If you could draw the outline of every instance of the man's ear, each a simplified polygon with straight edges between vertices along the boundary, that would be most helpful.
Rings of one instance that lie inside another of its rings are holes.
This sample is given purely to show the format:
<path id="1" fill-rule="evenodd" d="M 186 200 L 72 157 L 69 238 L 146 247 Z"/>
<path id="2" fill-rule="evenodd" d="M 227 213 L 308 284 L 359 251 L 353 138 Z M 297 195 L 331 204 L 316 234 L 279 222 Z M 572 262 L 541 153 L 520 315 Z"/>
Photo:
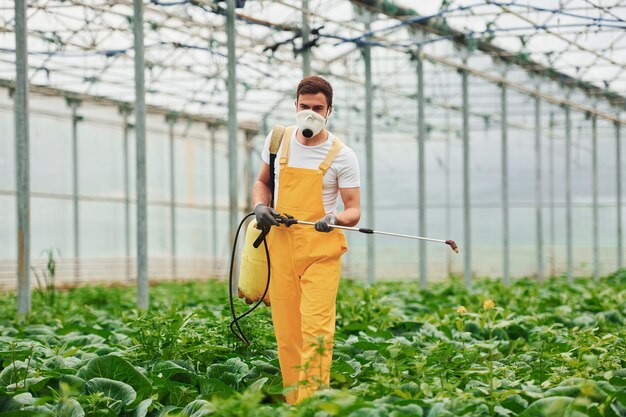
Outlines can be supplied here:
<path id="1" fill-rule="evenodd" d="M 330 117 L 333 112 L 333 107 L 331 106 L 330 105 L 327 112 L 327 116 L 326 116 L 327 118 Z"/>
<path id="2" fill-rule="evenodd" d="M 294 102 L 294 105 L 296 109 L 297 112 L 298 108 L 298 101 L 297 98 Z"/>

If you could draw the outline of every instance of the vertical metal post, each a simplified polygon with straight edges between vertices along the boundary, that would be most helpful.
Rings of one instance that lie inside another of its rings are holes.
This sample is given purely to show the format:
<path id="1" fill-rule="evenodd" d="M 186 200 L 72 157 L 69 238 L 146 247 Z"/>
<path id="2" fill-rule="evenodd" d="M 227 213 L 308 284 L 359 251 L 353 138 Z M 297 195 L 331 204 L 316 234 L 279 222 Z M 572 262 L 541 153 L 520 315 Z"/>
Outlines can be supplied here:
<path id="1" fill-rule="evenodd" d="M 177 118 L 175 114 L 169 114 L 165 117 L 168 124 L 169 138 L 169 160 L 170 182 L 170 232 L 171 246 L 170 251 L 172 274 L 172 278 L 177 278 L 177 266 L 176 259 L 177 253 L 176 230 L 176 190 L 175 153 L 175 135 L 174 128 Z"/>
<path id="2" fill-rule="evenodd" d="M 228 134 L 229 138 L 228 145 L 229 171 L 229 214 L 230 236 L 234 240 L 237 225 L 238 205 L 238 196 L 237 181 L 238 177 L 237 164 L 237 104 L 236 85 L 237 81 L 236 76 L 235 33 L 235 0 L 227 0 L 227 38 L 228 60 L 228 106 L 229 110 L 228 121 Z M 237 287 L 233 286 L 234 290 Z"/>
<path id="3" fill-rule="evenodd" d="M 217 182 L 216 177 L 217 177 L 216 160 L 216 139 L 215 135 L 216 127 L 212 125 L 209 126 L 211 137 L 211 188 L 211 200 L 212 210 L 211 214 L 212 236 L 212 244 L 213 266 L 216 271 L 217 267 L 218 251 L 217 246 L 217 191 L 216 186 Z"/>
<path id="4" fill-rule="evenodd" d="M 147 200 L 146 179 L 147 175 L 146 162 L 146 135 L 144 57 L 143 10 L 143 0 L 133 0 L 134 17 L 133 18 L 135 63 L 135 114 L 136 148 L 136 184 L 137 234 L 137 304 L 139 309 L 147 309 L 149 305 L 147 259 Z"/>
<path id="5" fill-rule="evenodd" d="M 16 77 L 14 106 L 16 154 L 17 224 L 18 262 L 17 266 L 18 288 L 18 297 L 17 316 L 20 321 L 24 319 L 30 310 L 31 306 L 30 281 L 30 190 L 29 167 L 29 134 L 28 111 L 28 62 L 26 12 L 26 0 L 15 0 L 15 7 L 16 71 Z"/>
<path id="6" fill-rule="evenodd" d="M 74 279 L 76 283 L 80 280 L 80 226 L 79 203 L 79 183 L 78 160 L 78 123 L 81 118 L 78 114 L 79 101 L 74 99 L 67 99 L 67 103 L 71 109 L 72 115 L 72 180 L 73 220 L 73 245 L 74 267 Z"/>
<path id="7" fill-rule="evenodd" d="M 130 260 L 131 256 L 130 237 L 130 189 L 129 166 L 129 149 L 128 145 L 129 139 L 129 133 L 131 126 L 129 123 L 129 119 L 130 109 L 127 107 L 121 107 L 120 112 L 123 117 L 123 122 L 124 126 L 123 131 L 123 170 L 124 192 L 124 229 L 125 251 L 126 279 L 130 281 L 131 277 Z"/>
<path id="8" fill-rule="evenodd" d="M 254 185 L 253 154 L 253 147 L 252 143 L 255 133 L 250 130 L 245 130 L 245 167 L 244 189 L 246 190 L 245 207 L 245 212 L 253 211 L 252 203 L 252 189 Z"/>
<path id="9" fill-rule="evenodd" d="M 373 125 L 372 121 L 373 115 L 373 103 L 371 59 L 371 51 L 369 45 L 363 45 L 362 49 L 365 71 L 365 141 L 366 149 L 366 179 L 367 193 L 366 197 L 367 211 L 367 223 L 370 228 L 375 228 L 374 186 L 373 141 Z M 375 240 L 370 237 L 367 241 L 367 260 L 368 264 L 367 279 L 368 283 L 373 283 L 375 279 Z M 370 23 L 366 23 L 365 28 L 366 33 L 370 31 Z"/>
<path id="10" fill-rule="evenodd" d="M 470 128 L 469 123 L 469 108 L 468 85 L 468 74 L 465 69 L 461 69 L 462 83 L 462 108 L 463 130 L 463 200 L 464 222 L 464 251 L 465 255 L 464 280 L 466 288 L 471 288 L 472 263 L 471 254 L 471 210 L 470 201 L 471 197 L 470 190 L 470 155 L 469 132 Z M 463 64 L 465 67 L 467 64 L 467 59 L 464 59 Z"/>
<path id="11" fill-rule="evenodd" d="M 418 182 L 419 192 L 418 196 L 419 228 L 419 236 L 426 236 L 426 197 L 425 188 L 426 184 L 425 177 L 425 136 L 426 132 L 424 119 L 425 113 L 425 108 L 423 62 L 422 49 L 419 47 L 416 55 L 417 69 L 417 84 L 418 112 L 418 135 L 417 139 L 418 143 Z M 427 254 L 425 241 L 419 240 L 419 249 L 420 277 L 420 284 L 421 288 L 427 288 Z"/>
<path id="12" fill-rule="evenodd" d="M 537 278 L 540 282 L 544 280 L 544 255 L 543 232 L 543 218 L 542 214 L 543 207 L 542 184 L 542 158 L 541 135 L 541 101 L 538 93 L 535 97 L 535 206 L 536 228 L 536 245 L 537 267 Z"/>
<path id="13" fill-rule="evenodd" d="M 500 84 L 501 96 L 501 180 L 502 216 L 503 260 L 503 282 L 506 287 L 510 284 L 510 238 L 509 215 L 509 179 L 508 156 L 508 132 L 507 109 L 507 86 L 503 83 Z"/>
<path id="14" fill-rule="evenodd" d="M 616 157 L 616 180 L 617 194 L 616 192 L 617 200 L 617 243 L 618 241 L 617 248 L 618 252 L 617 261 L 617 265 L 618 269 L 624 268 L 624 258 L 623 235 L 622 210 L 622 172 L 621 149 L 620 124 L 615 121 Z"/>
<path id="15" fill-rule="evenodd" d="M 597 118 L 595 115 L 591 115 L 592 129 L 592 190 L 593 212 L 593 277 L 594 281 L 598 281 L 600 277 L 599 264 L 599 229 L 598 196 L 598 177 L 597 132 Z"/>
<path id="16" fill-rule="evenodd" d="M 549 168 L 550 182 L 549 191 L 550 197 L 550 234 L 551 256 L 551 268 L 550 276 L 553 277 L 556 275 L 555 252 L 555 204 L 554 181 L 554 127 L 555 123 L 554 118 L 554 113 L 553 110 L 550 114 L 549 131 L 549 136 L 550 140 L 549 145 L 549 158 L 550 170 Z"/>
<path id="17" fill-rule="evenodd" d="M 308 47 L 310 27 L 309 29 L 309 0 L 302 0 L 302 45 L 303 73 L 303 77 L 309 76 L 311 72 L 310 47 Z"/>
<path id="18" fill-rule="evenodd" d="M 567 277 L 568 283 L 573 283 L 573 249 L 572 216 L 572 198 L 571 163 L 571 123 L 570 110 L 569 106 L 564 105 L 565 115 L 566 144 L 565 155 L 566 177 L 566 228 L 567 250 Z"/>
<path id="19" fill-rule="evenodd" d="M 451 200 L 450 165 L 451 161 L 450 154 L 451 141 L 450 126 L 451 126 L 450 119 L 450 109 L 446 107 L 446 124 L 447 128 L 446 131 L 445 154 L 445 229 L 446 236 L 451 236 Z M 451 251 L 445 251 L 446 257 L 446 276 L 450 277 L 452 270 L 452 260 Z"/>
<path id="20" fill-rule="evenodd" d="M 342 272 L 342 275 L 353 279 L 352 258 L 352 254 L 350 250 L 347 253 L 343 255 L 342 262 L 342 266 L 345 272 Z M 346 126 L 352 126 L 352 119 L 353 107 L 348 106 L 345 113 L 346 119 Z M 347 103 L 352 103 L 352 89 L 348 88 L 344 83 L 344 90 L 346 94 L 345 101 Z M 345 140 L 346 139 L 345 145 L 352 146 L 352 136 L 354 132 L 350 130 L 346 132 Z M 355 61 L 352 60 L 348 61 L 347 59 L 344 65 L 349 73 L 353 73 L 353 66 Z M 348 233 L 346 237 L 347 244 L 350 249 L 352 243 L 352 236 Z"/>

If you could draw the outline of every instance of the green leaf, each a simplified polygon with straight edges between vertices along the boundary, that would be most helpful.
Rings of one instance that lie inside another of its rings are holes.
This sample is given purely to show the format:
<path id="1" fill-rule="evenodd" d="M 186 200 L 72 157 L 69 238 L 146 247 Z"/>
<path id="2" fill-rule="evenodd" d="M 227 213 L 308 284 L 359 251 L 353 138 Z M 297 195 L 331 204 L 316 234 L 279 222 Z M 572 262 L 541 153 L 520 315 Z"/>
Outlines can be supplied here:
<path id="1" fill-rule="evenodd" d="M 199 387 L 200 394 L 205 395 L 211 396 L 217 394 L 226 394 L 225 396 L 229 395 L 237 391 L 234 388 L 224 383 L 220 380 L 215 378 L 198 378 L 197 380 Z"/>
<path id="2" fill-rule="evenodd" d="M 137 394 L 137 399 L 140 401 L 149 397 L 152 391 L 152 386 L 148 378 L 141 373 L 131 364 L 121 357 L 114 355 L 105 355 L 107 356 L 97 357 L 89 361 L 86 365 L 79 369 L 77 376 L 85 380 L 90 380 L 94 378 L 105 378 L 122 382 L 131 386 Z"/>
<path id="3" fill-rule="evenodd" d="M 423 392 L 425 396 L 430 397 L 434 396 L 433 395 L 432 391 L 428 383 L 424 382 L 422 382 L 419 387 L 422 392 Z"/>
<path id="4" fill-rule="evenodd" d="M 15 361 L 0 372 L 0 386 L 6 387 L 15 383 L 20 382 L 24 379 L 27 373 L 30 373 L 31 369 L 27 369 L 26 363 L 21 361 Z"/>
<path id="5" fill-rule="evenodd" d="M 32 351 L 31 347 L 27 345 L 20 344 L 10 349 L 0 349 L 0 358 L 4 358 L 6 359 L 11 358 L 17 361 L 20 360 L 25 360 L 32 355 Z"/>
<path id="6" fill-rule="evenodd" d="M 393 412 L 389 413 L 389 417 L 423 417 L 423 411 L 421 407 L 415 404 L 408 404 L 406 405 L 394 406 Z"/>
<path id="7" fill-rule="evenodd" d="M 249 373 L 249 367 L 238 357 L 230 358 L 223 363 L 213 364 L 207 369 L 207 375 L 209 378 L 218 379 L 228 385 L 236 389 L 239 389 L 241 381 Z"/>
<path id="8" fill-rule="evenodd" d="M 264 386 L 268 380 L 268 379 L 269 378 L 265 377 L 257 380 L 247 388 L 247 391 L 252 392 L 259 392 Z"/>
<path id="9" fill-rule="evenodd" d="M 454 414 L 453 414 L 448 411 L 444 409 L 444 405 L 441 403 L 435 403 L 427 415 L 427 417 L 454 417 Z"/>
<path id="10" fill-rule="evenodd" d="M 74 375 L 61 375 L 59 379 L 61 382 L 65 382 L 66 383 L 71 387 L 75 389 L 82 389 L 86 381 L 83 379 Z"/>
<path id="11" fill-rule="evenodd" d="M 501 405 L 506 408 L 515 412 L 516 413 L 520 413 L 528 407 L 528 401 L 519 395 L 515 394 L 507 397 L 502 401 Z"/>
<path id="12" fill-rule="evenodd" d="M 367 325 L 363 323 L 357 322 L 353 322 L 349 324 L 342 327 L 342 332 L 347 333 L 345 334 L 353 333 L 357 333 L 361 331 L 367 330 Z"/>
<path id="13" fill-rule="evenodd" d="M 230 373 L 242 377 L 248 373 L 249 369 L 248 365 L 243 362 L 239 357 L 227 359 L 224 363 L 213 364 L 208 368 L 207 372 L 207 376 L 212 377 L 218 377 L 226 373 Z"/>
<path id="14" fill-rule="evenodd" d="M 92 378 L 86 383 L 85 388 L 86 392 L 91 393 L 101 392 L 106 398 L 114 400 L 109 406 L 113 410 L 118 413 L 127 405 L 132 403 L 136 398 L 136 392 L 131 386 L 122 382 L 105 378 Z"/>
<path id="15" fill-rule="evenodd" d="M 47 369 L 54 370 L 65 368 L 64 357 L 60 355 L 56 355 L 54 356 L 49 358 L 45 360 L 43 364 Z"/>
<path id="16" fill-rule="evenodd" d="M 280 369 L 272 364 L 265 361 L 260 360 L 251 361 L 254 368 L 249 372 L 256 371 L 259 373 L 263 373 L 272 375 L 276 375 L 280 374 Z M 333 367 L 335 364 L 333 361 Z"/>
<path id="17" fill-rule="evenodd" d="M 39 417 L 50 416 L 53 414 L 45 411 L 23 410 L 14 410 L 12 411 L 0 412 L 0 417 Z"/>
<path id="18" fill-rule="evenodd" d="M 410 333 L 417 332 L 423 327 L 424 323 L 415 321 L 400 321 L 395 323 L 390 329 L 394 334 L 401 333 Z"/>
<path id="19" fill-rule="evenodd" d="M 15 400 L 13 397 L 3 393 L 0 393 L 0 412 L 4 412 L 14 410 L 16 410 L 22 407 L 22 404 Z"/>
<path id="20" fill-rule="evenodd" d="M 188 404 L 182 411 L 183 416 L 192 417 L 200 417 L 209 415 L 214 414 L 216 410 L 215 406 L 211 403 L 205 400 L 195 400 Z"/>
<path id="21" fill-rule="evenodd" d="M 21 388 L 29 389 L 27 390 L 32 391 L 36 391 L 33 387 L 39 388 L 43 384 L 45 385 L 46 381 L 51 378 L 37 377 L 29 377 L 7 386 L 7 390 L 17 390 Z"/>
<path id="22" fill-rule="evenodd" d="M 156 414 L 156 416 L 154 417 L 167 417 L 171 416 L 180 417 L 180 413 L 183 411 L 182 407 L 172 406 L 167 406 L 163 408 Z"/>
<path id="23" fill-rule="evenodd" d="M 90 345 L 99 345 L 106 340 L 102 337 L 95 334 L 81 334 L 77 332 L 72 332 L 67 334 L 60 337 L 61 340 L 69 346 L 74 347 L 82 347 Z"/>
<path id="24" fill-rule="evenodd" d="M 579 412 L 572 409 L 575 399 L 568 397 L 551 397 L 547 398 L 541 399 L 533 403 L 523 412 L 518 415 L 518 417 L 585 417 L 585 414 Z"/>
<path id="25" fill-rule="evenodd" d="M 13 400 L 14 400 L 24 406 L 33 405 L 35 402 L 35 400 L 30 392 L 24 392 L 13 396 Z"/>
<path id="26" fill-rule="evenodd" d="M 172 361 L 163 361 L 155 364 L 152 370 L 152 374 L 153 374 L 160 378 L 167 380 L 171 379 L 179 382 L 188 383 L 192 383 L 194 374 L 187 369 Z"/>
<path id="27" fill-rule="evenodd" d="M 622 416 L 626 415 L 626 406 L 621 405 L 621 403 L 616 401 L 615 401 L 611 403 L 611 410 L 618 416 Z M 607 415 L 609 415 L 608 412 Z"/>
<path id="28" fill-rule="evenodd" d="M 29 325 L 24 328 L 24 333 L 28 335 L 45 335 L 56 336 L 55 329 L 51 326 L 40 324 L 36 324 L 32 325 Z"/>
<path id="29" fill-rule="evenodd" d="M 420 388 L 415 382 L 411 381 L 401 385 L 396 389 L 396 393 L 403 398 L 407 398 L 407 399 L 416 397 L 420 391 Z"/>
<path id="30" fill-rule="evenodd" d="M 347 416 L 349 417 L 387 417 L 387 415 L 386 410 L 382 409 L 377 409 L 367 407 L 369 408 L 362 408 L 354 411 Z"/>
<path id="31" fill-rule="evenodd" d="M 498 416 L 502 416 L 507 417 L 515 414 L 514 412 L 509 409 L 503 407 L 498 405 L 497 404 L 494 408 L 494 410 Z"/>
<path id="32" fill-rule="evenodd" d="M 613 376 L 610 379 L 610 383 L 615 386 L 619 386 L 626 387 L 626 368 L 622 368 L 624 369 L 620 369 L 613 372 Z"/>
<path id="33" fill-rule="evenodd" d="M 587 397 L 596 402 L 604 402 L 608 395 L 598 387 L 595 381 L 578 378 L 571 378 L 564 381 L 557 387 L 550 389 L 545 392 L 545 397 L 556 396 L 576 397 L 581 396 Z"/>
<path id="34" fill-rule="evenodd" d="M 80 404 L 74 399 L 64 399 L 59 402 L 55 408 L 55 413 L 57 417 L 84 417 L 85 413 Z"/>
<path id="35" fill-rule="evenodd" d="M 152 400 L 153 399 L 149 398 L 148 399 L 141 401 L 137 407 L 133 410 L 131 410 L 132 414 L 130 415 L 133 417 L 146 417 L 147 414 L 150 406 L 152 405 Z"/>
<path id="36" fill-rule="evenodd" d="M 343 360 L 335 360 L 332 362 L 331 371 L 337 373 L 346 374 L 350 375 L 355 372 L 355 370 L 353 366 L 347 361 L 342 359 Z"/>

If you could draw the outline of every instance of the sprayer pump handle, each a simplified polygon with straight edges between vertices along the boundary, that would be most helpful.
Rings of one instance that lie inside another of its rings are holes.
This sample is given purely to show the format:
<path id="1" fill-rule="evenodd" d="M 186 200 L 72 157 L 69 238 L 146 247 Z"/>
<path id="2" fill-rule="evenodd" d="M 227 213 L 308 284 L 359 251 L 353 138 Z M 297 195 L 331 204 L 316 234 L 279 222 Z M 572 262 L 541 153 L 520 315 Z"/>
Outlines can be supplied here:
<path id="1" fill-rule="evenodd" d="M 270 231 L 270 226 L 268 226 L 260 229 L 262 230 L 261 232 L 255 241 L 254 240 L 253 246 L 255 249 L 259 247 L 267 235 Z"/>
<path id="2" fill-rule="evenodd" d="M 278 222 L 283 224 L 288 227 L 289 227 L 294 224 L 298 224 L 298 220 L 296 219 L 292 216 L 286 213 L 285 212 L 283 216 L 280 215 L 276 217 L 276 218 Z"/>

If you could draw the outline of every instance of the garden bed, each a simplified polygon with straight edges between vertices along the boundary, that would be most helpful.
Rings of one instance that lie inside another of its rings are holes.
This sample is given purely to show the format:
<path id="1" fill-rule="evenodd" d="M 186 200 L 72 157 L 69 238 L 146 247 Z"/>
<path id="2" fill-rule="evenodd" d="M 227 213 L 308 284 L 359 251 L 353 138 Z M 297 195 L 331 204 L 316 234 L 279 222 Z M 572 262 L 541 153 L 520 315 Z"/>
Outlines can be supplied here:
<path id="1" fill-rule="evenodd" d="M 595 282 L 580 279 L 570 286 L 563 278 L 540 283 L 530 280 L 517 280 L 509 289 L 494 281 L 478 281 L 470 292 L 456 280 L 432 286 L 432 290 L 420 291 L 417 282 L 384 282 L 369 287 L 349 281 L 341 282 L 331 386 L 296 407 L 282 403 L 282 387 L 269 311 L 263 306 L 241 322 L 253 345 L 247 348 L 237 344 L 227 328 L 230 322 L 226 283 L 216 281 L 163 284 L 151 288 L 151 310 L 141 313 L 134 308 L 134 288 L 78 288 L 55 293 L 53 305 L 50 295 L 33 294 L 33 313 L 24 323 L 15 323 L 15 296 L 0 293 L 0 416 L 45 415 L 70 416 L 307 416 L 395 417 L 408 416 L 626 416 L 626 271 Z M 238 300 L 237 308 L 242 312 L 247 306 Z"/>

